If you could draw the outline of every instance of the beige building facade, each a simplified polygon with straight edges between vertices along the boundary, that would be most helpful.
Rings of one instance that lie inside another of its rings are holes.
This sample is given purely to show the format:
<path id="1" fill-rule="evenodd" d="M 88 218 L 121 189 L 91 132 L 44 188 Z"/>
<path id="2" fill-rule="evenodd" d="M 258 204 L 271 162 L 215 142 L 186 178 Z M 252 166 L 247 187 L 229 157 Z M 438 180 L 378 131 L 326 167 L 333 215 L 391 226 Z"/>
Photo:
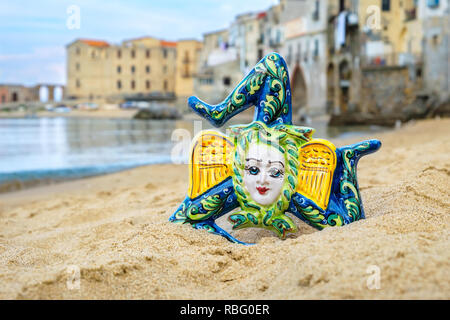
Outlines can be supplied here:
<path id="1" fill-rule="evenodd" d="M 195 95 L 209 103 L 217 103 L 226 97 L 252 68 L 268 53 L 280 50 L 282 45 L 282 32 L 280 23 L 281 5 L 275 5 L 264 11 L 246 13 L 236 16 L 229 28 L 203 34 L 203 47 L 200 54 L 199 68 L 195 81 Z"/>
<path id="2" fill-rule="evenodd" d="M 179 105 L 185 105 L 188 97 L 194 94 L 194 78 L 198 69 L 200 61 L 200 55 L 202 47 L 202 43 L 196 40 L 179 40 L 177 43 L 176 72 L 175 79 L 175 91 Z"/>
<path id="3" fill-rule="evenodd" d="M 326 74 L 328 58 L 327 53 L 327 25 L 328 21 L 327 10 L 328 0 L 317 1 L 291 1 L 281 0 L 281 21 L 283 22 L 284 38 L 284 44 L 281 52 L 285 57 L 289 70 L 291 83 L 293 116 L 300 118 L 307 116 L 315 116 L 324 114 L 326 111 L 327 99 L 327 83 Z"/>
<path id="4" fill-rule="evenodd" d="M 65 92 L 65 87 L 61 85 L 55 84 L 37 84 L 33 86 L 26 86 L 18 84 L 0 84 L 0 105 L 15 104 L 25 104 L 29 102 L 57 102 L 61 101 L 64 97 Z"/>
<path id="5" fill-rule="evenodd" d="M 242 79 L 243 75 L 240 69 L 238 53 L 235 47 L 230 47 L 230 32 L 226 29 L 207 33 L 203 37 L 203 46 L 199 56 L 198 70 L 195 77 L 194 86 L 194 94 L 203 100 L 209 103 L 218 103 L 227 96 L 237 83 Z"/>
<path id="6" fill-rule="evenodd" d="M 135 39 L 126 40 L 117 46 L 101 40 L 79 39 L 67 45 L 67 98 L 117 102 L 127 99 L 142 99 L 146 100 L 159 99 L 175 99 L 176 95 L 187 96 L 192 94 L 192 76 L 197 58 L 198 42 L 194 40 L 176 42 L 166 41 L 150 37 L 144 37 Z M 181 50 L 181 54 L 177 55 L 178 45 Z"/>

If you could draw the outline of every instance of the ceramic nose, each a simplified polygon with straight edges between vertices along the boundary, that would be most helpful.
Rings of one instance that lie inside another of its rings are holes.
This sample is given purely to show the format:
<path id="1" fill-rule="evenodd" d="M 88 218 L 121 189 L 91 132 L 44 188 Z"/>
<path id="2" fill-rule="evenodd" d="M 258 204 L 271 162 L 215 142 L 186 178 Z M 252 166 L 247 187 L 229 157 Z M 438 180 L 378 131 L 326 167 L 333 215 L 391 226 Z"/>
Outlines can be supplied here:
<path id="1" fill-rule="evenodd" d="M 259 176 L 259 181 L 258 181 L 261 185 L 269 183 L 268 182 L 268 176 L 267 172 L 264 171 L 263 170 Z"/>

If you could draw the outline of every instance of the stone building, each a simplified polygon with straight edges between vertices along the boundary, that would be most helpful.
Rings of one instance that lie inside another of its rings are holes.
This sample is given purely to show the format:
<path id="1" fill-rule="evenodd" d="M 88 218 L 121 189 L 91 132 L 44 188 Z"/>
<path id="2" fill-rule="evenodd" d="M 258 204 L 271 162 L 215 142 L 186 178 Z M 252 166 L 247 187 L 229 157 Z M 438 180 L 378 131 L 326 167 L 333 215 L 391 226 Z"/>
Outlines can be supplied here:
<path id="1" fill-rule="evenodd" d="M 5 86 L 0 86 L 0 104 L 4 104 L 8 102 L 10 98 L 9 91 L 7 87 Z"/>
<path id="2" fill-rule="evenodd" d="M 203 39 L 203 47 L 200 54 L 199 68 L 196 79 L 195 91 L 195 95 L 211 103 L 215 103 L 219 102 L 226 97 L 250 70 L 268 53 L 281 50 L 282 40 L 282 35 L 280 21 L 280 6 L 276 5 L 269 8 L 268 10 L 260 12 L 252 12 L 239 15 L 233 20 L 229 28 L 204 34 Z"/>
<path id="3" fill-rule="evenodd" d="M 31 89 L 23 85 L 15 84 L 0 84 L 0 104 L 16 103 L 20 103 L 38 100 L 40 98 L 33 97 Z"/>
<path id="4" fill-rule="evenodd" d="M 178 94 L 184 97 L 192 94 L 192 74 L 185 71 L 195 70 L 196 57 L 199 43 L 194 40 L 176 42 L 166 41 L 150 37 L 144 37 L 124 41 L 120 44 L 114 45 L 102 40 L 79 39 L 67 45 L 67 96 L 71 98 L 80 99 L 117 102 L 127 99 L 147 100 L 160 99 L 174 99 Z M 181 54 L 177 61 L 177 48 L 179 44 Z"/>
<path id="5" fill-rule="evenodd" d="M 327 38 L 326 57 L 327 55 L 326 78 L 327 87 L 326 94 L 326 110 L 328 114 L 339 114 L 352 111 L 359 102 L 359 94 L 361 87 L 361 72 L 359 64 L 360 48 L 360 34 L 358 24 L 359 19 L 358 12 L 358 2 L 354 0 L 329 0 L 326 14 L 327 16 Z"/>
<path id="6" fill-rule="evenodd" d="M 240 69 L 240 63 L 238 53 L 235 47 L 230 45 L 229 34 L 229 30 L 225 29 L 207 33 L 203 35 L 203 46 L 199 56 L 198 68 L 194 84 L 194 94 L 209 103 L 217 103 L 226 97 L 238 82 L 242 79 L 243 75 Z"/>
<path id="7" fill-rule="evenodd" d="M 192 95 L 194 91 L 194 78 L 198 69 L 200 51 L 202 47 L 202 43 L 196 40 L 179 40 L 177 43 L 176 72 L 175 79 L 175 92 L 177 99 L 177 103 L 181 106 L 185 106 L 188 97 Z"/>
<path id="8" fill-rule="evenodd" d="M 422 30 L 422 42 L 423 76 L 424 90 L 438 96 L 441 102 L 448 102 L 450 98 L 450 42 L 450 0 L 436 0 L 432 1 L 418 0 L 417 11 L 417 18 L 419 26 Z"/>
<path id="9" fill-rule="evenodd" d="M 326 110 L 326 99 L 327 81 L 326 77 L 327 59 L 327 5 L 328 1 L 293 1 L 283 0 L 280 2 L 281 8 L 281 19 L 284 29 L 284 44 L 281 51 L 285 58 L 289 67 L 292 93 L 292 103 L 294 116 L 305 115 L 313 116 L 324 114 Z"/>
<path id="10" fill-rule="evenodd" d="M 258 58 L 261 58 L 268 54 L 272 52 L 280 52 L 283 44 L 283 27 L 281 21 L 282 6 L 279 4 L 271 7 L 265 11 L 259 13 L 258 17 L 260 36 L 258 40 Z"/>
<path id="11" fill-rule="evenodd" d="M 357 13 L 359 17 L 359 27 L 365 37 L 365 53 L 368 57 L 373 59 L 373 55 L 376 55 L 379 61 L 384 60 L 382 63 L 391 65 L 397 64 L 402 57 L 398 54 L 408 52 L 408 47 L 411 52 L 419 49 L 420 45 L 420 35 L 416 35 L 415 39 L 411 39 L 412 33 L 408 32 L 408 28 L 412 29 L 409 22 L 413 20 L 416 14 L 415 5 L 415 0 L 392 1 L 390 0 L 360 0 L 358 4 Z"/>
<path id="12" fill-rule="evenodd" d="M 362 66 L 410 66 L 412 77 L 423 78 L 424 88 L 428 90 L 448 91 L 448 57 L 449 11 L 449 0 L 412 0 L 396 1 L 384 0 L 380 1 L 372 0 L 361 0 L 359 4 L 359 13 L 362 18 L 359 24 L 363 41 Z"/>
<path id="13" fill-rule="evenodd" d="M 33 86 L 27 86 L 16 84 L 0 84 L 0 104 L 17 104 L 29 102 L 50 102 L 62 100 L 64 97 L 64 93 L 65 87 L 61 85 L 53 84 L 37 84 Z"/>
<path id="14" fill-rule="evenodd" d="M 448 2 L 432 1 L 390 1 L 386 0 L 336 1 L 334 3 L 330 0 L 328 34 L 329 44 L 328 48 L 329 64 L 327 71 L 327 98 L 333 118 L 332 123 L 354 122 L 391 123 L 397 119 L 404 120 L 414 116 L 410 106 L 423 104 L 429 106 L 431 102 L 418 103 L 419 100 L 432 95 L 439 97 L 442 102 L 448 101 L 448 83 L 449 73 L 448 62 L 448 14 Z M 417 114 L 425 112 L 424 106 Z"/>
<path id="15" fill-rule="evenodd" d="M 261 19 L 262 15 L 254 12 L 250 12 L 236 16 L 229 29 L 230 38 L 229 45 L 235 48 L 239 56 L 240 68 L 243 75 L 247 74 L 251 69 L 262 57 L 262 53 L 259 48 L 261 36 L 261 24 L 259 20 Z"/>

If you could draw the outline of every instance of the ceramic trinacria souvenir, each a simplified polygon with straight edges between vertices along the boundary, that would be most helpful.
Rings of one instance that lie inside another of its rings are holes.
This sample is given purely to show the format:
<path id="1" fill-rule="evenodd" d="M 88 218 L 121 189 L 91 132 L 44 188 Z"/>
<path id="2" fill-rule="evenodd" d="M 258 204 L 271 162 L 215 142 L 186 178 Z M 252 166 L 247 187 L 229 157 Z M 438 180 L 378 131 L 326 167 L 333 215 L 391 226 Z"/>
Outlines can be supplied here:
<path id="1" fill-rule="evenodd" d="M 227 120 L 251 106 L 255 106 L 254 121 L 247 125 L 232 126 L 230 136 L 211 130 L 203 131 L 194 138 L 190 158 L 188 195 L 169 220 L 176 223 L 188 224 L 197 229 L 203 229 L 222 236 L 233 242 L 243 243 L 218 226 L 215 220 L 235 209 L 241 209 L 230 214 L 228 218 L 234 229 L 253 227 L 265 228 L 274 232 L 283 239 L 289 234 L 297 231 L 296 224 L 284 213 L 289 212 L 319 230 L 332 226 L 341 226 L 365 218 L 357 182 L 356 166 L 360 158 L 379 149 L 382 144 L 377 140 L 370 140 L 337 149 L 330 141 L 312 138 L 315 129 L 292 125 L 291 92 L 287 67 L 283 58 L 278 53 L 271 53 L 262 59 L 221 104 L 209 105 L 192 96 L 187 102 L 193 110 L 217 127 L 222 126 Z"/>

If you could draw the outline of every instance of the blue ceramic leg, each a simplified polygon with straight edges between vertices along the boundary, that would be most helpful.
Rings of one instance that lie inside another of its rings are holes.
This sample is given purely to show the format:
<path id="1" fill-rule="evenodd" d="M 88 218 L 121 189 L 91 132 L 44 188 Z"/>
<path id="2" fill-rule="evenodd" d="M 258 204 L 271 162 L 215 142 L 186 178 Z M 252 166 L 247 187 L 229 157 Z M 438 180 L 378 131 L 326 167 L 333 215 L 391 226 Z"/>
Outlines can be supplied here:
<path id="1" fill-rule="evenodd" d="M 297 193 L 292 198 L 288 211 L 317 229 L 322 229 L 328 226 L 339 226 L 356 221 L 365 217 L 357 181 L 357 166 L 359 159 L 363 156 L 377 151 L 381 147 L 381 142 L 377 140 L 370 140 L 337 149 L 336 153 L 338 160 L 333 179 L 332 188 L 328 205 L 326 211 L 320 208 L 310 200 Z"/>
<path id="2" fill-rule="evenodd" d="M 187 197 L 169 219 L 169 221 L 176 223 L 184 224 L 189 223 L 193 228 L 206 230 L 212 233 L 220 235 L 233 242 L 239 243 L 243 243 L 233 237 L 223 229 L 216 225 L 214 221 L 239 206 L 234 190 L 231 177 L 230 177 L 198 197 L 191 199 Z"/>
<path id="3" fill-rule="evenodd" d="M 292 124 L 291 99 L 291 94 L 288 71 L 284 60 L 278 53 L 271 53 L 262 59 L 236 87 L 232 92 L 222 103 L 215 105 L 210 105 L 193 96 L 188 99 L 188 104 L 194 111 L 217 127 L 221 126 L 233 116 L 252 106 L 255 106 L 255 113 L 254 120 L 261 121 L 269 125 L 276 123 Z"/>

